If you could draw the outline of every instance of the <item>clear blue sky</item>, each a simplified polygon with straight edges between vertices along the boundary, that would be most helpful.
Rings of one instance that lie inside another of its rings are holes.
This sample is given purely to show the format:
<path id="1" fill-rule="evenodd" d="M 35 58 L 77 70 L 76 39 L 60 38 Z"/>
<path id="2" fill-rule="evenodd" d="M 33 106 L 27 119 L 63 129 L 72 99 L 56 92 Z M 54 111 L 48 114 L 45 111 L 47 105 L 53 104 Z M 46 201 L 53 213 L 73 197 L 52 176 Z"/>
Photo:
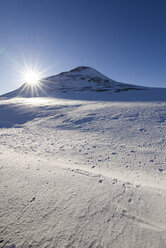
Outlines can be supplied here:
<path id="1" fill-rule="evenodd" d="M 157 1 L 149 0 L 0 0 L 0 93 L 4 93 L 17 88 L 21 83 L 19 79 L 19 71 L 27 63 L 32 66 L 36 63 L 37 59 L 41 69 L 47 69 L 43 76 L 50 76 L 58 73 L 81 65 L 90 66 L 95 68 L 104 74 L 115 80 L 123 82 L 149 86 L 166 87 L 166 0 L 155 0 Z"/>

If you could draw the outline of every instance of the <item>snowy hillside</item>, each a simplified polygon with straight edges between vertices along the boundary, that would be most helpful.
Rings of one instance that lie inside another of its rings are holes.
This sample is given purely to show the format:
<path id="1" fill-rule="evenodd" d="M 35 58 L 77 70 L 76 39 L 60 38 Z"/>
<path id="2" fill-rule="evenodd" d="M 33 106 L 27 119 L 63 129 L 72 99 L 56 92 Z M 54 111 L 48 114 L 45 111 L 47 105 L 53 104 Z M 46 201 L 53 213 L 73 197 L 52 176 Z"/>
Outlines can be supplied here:
<path id="1" fill-rule="evenodd" d="M 32 90 L 25 85 L 17 90 L 2 97 L 0 101 L 0 248 L 124 248 L 166 248 L 166 113 L 166 89 L 155 89 L 123 84 L 113 81 L 91 68 L 79 68 L 43 80 L 41 84 L 42 88 L 38 93 L 40 97 L 32 97 Z M 37 96 L 37 91 L 33 94 Z"/>
<path id="2" fill-rule="evenodd" d="M 53 97 L 66 99 L 89 100 L 108 100 L 112 101 L 116 100 L 125 101 L 151 101 L 155 100 L 160 101 L 166 100 L 166 89 L 151 88 L 139 86 L 128 84 L 120 83 L 110 79 L 92 68 L 88 67 L 78 67 L 74 69 L 67 72 L 63 72 L 57 75 L 42 79 L 40 83 L 36 86 L 31 86 L 26 83 L 16 90 L 7 94 L 3 95 L 3 97 L 37 97 Z"/>

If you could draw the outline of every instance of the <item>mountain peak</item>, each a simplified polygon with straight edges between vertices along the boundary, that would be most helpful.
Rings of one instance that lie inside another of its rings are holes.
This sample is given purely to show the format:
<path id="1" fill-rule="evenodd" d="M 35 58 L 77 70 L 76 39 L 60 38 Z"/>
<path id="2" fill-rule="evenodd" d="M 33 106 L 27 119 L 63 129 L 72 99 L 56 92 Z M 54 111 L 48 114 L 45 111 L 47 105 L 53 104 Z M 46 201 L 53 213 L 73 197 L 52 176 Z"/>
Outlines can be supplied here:
<path id="1" fill-rule="evenodd" d="M 165 99 L 164 91 L 159 89 L 158 91 L 155 89 L 151 90 L 151 93 L 150 92 L 147 87 L 138 86 L 134 85 L 117 82 L 109 78 L 98 71 L 90 67 L 86 66 L 80 66 L 65 72 L 50 77 L 44 78 L 37 84 L 33 86 L 29 85 L 28 83 L 24 83 L 20 88 L 12 92 L 6 94 L 0 97 L 12 98 L 15 97 L 51 97 L 65 99 L 93 100 L 127 100 L 131 100 L 152 99 Z M 153 97 L 149 99 L 149 94 L 153 93 Z M 163 96 L 161 98 L 161 91 Z M 159 93 L 159 97 L 157 96 Z M 154 98 L 154 94 L 156 97 Z"/>
<path id="2" fill-rule="evenodd" d="M 66 71 L 62 72 L 55 76 L 57 76 L 70 75 L 68 74 L 73 75 L 78 75 L 78 74 L 80 75 L 87 74 L 85 75 L 90 74 L 90 76 L 93 72 L 93 74 L 96 73 L 100 73 L 98 72 L 93 68 L 86 66 L 81 66 L 74 68 L 68 71 Z M 102 75 L 101 72 L 100 75 Z"/>
<path id="3" fill-rule="evenodd" d="M 68 72 L 74 72 L 75 71 L 79 72 L 86 69 L 93 69 L 90 67 L 84 66 L 81 66 L 77 67 L 73 69 L 72 69 Z"/>

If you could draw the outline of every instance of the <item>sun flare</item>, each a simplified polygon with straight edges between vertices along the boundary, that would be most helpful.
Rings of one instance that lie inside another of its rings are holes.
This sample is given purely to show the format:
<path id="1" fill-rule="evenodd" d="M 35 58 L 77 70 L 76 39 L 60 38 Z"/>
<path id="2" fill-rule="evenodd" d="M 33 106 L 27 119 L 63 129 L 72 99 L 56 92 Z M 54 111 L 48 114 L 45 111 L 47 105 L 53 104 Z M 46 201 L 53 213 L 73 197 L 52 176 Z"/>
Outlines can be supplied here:
<path id="1" fill-rule="evenodd" d="M 48 81 L 44 76 L 45 73 L 49 68 L 42 69 L 41 64 L 39 67 L 38 62 L 37 60 L 35 63 L 29 64 L 26 62 L 25 61 L 24 67 L 19 66 L 18 71 L 19 75 L 19 79 L 22 85 L 20 88 L 21 88 L 20 93 L 19 95 L 23 95 L 27 96 L 36 97 L 46 96 L 46 90 L 45 92 L 46 86 L 46 84 Z"/>
<path id="2" fill-rule="evenodd" d="M 35 71 L 31 70 L 29 70 L 25 72 L 24 75 L 24 82 L 28 83 L 30 85 L 34 85 L 38 84 L 41 78 L 39 73 Z"/>

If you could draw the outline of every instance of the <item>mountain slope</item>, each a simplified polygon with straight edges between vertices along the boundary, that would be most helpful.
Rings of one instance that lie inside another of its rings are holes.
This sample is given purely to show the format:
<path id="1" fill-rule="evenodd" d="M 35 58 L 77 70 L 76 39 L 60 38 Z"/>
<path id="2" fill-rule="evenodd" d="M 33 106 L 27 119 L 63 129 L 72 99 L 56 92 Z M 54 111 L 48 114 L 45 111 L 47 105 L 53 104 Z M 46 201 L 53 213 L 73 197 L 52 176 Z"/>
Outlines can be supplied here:
<path id="1" fill-rule="evenodd" d="M 78 247 L 83 248 L 134 248 L 143 247 L 150 248 L 155 247 L 166 248 L 166 141 L 165 137 L 166 129 L 166 112 L 165 89 L 155 89 L 121 84 L 109 79 L 93 69 L 80 67 L 43 80 L 41 84 L 42 88 L 37 92 L 25 84 L 15 91 L 8 94 L 0 100 L 0 248 L 56 248 Z M 90 99 L 91 101 L 72 101 L 76 98 L 81 99 Z M 50 97 L 31 98 L 29 97 L 37 95 Z M 154 102 L 142 102 L 150 99 Z M 123 100 L 136 102 L 119 102 Z M 92 88 L 81 90 L 88 86 Z M 56 99 L 60 97 L 69 99 Z"/>
<path id="2" fill-rule="evenodd" d="M 85 67 L 81 66 L 66 72 L 63 72 L 57 75 L 49 77 L 42 79 L 40 83 L 34 87 L 29 85 L 26 83 L 24 84 L 18 89 L 2 96 L 3 97 L 11 98 L 16 97 L 52 97 L 69 99 L 88 100 L 105 100 L 110 101 L 114 100 L 123 101 L 151 101 L 155 100 L 160 101 L 166 101 L 166 89 L 154 88 L 145 87 L 122 83 L 117 82 L 107 77 L 94 69 L 89 67 Z"/>

